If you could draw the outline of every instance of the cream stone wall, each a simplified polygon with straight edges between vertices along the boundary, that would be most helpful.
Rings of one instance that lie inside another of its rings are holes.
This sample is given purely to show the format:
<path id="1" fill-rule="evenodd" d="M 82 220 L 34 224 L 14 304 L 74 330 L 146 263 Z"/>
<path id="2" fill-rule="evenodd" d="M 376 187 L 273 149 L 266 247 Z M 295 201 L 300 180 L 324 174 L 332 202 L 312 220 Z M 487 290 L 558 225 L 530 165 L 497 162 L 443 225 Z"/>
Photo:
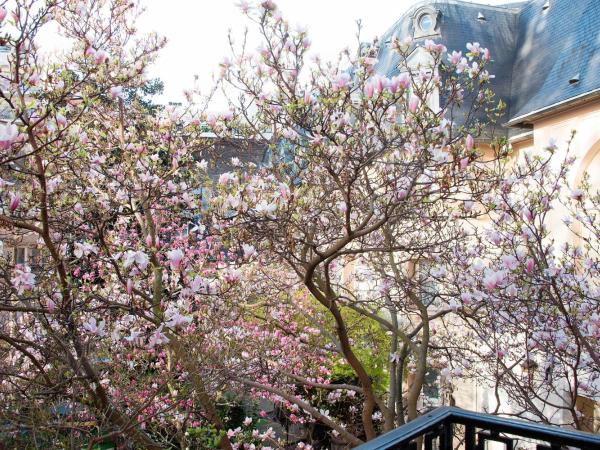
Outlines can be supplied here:
<path id="1" fill-rule="evenodd" d="M 577 158 L 571 169 L 569 182 L 573 188 L 577 188 L 585 172 L 589 173 L 591 185 L 597 189 L 600 189 L 600 101 L 594 101 L 540 120 L 534 123 L 533 140 L 533 151 L 542 151 L 553 138 L 557 142 L 559 155 L 565 151 L 572 132 L 576 132 L 570 147 L 570 153 Z M 567 241 L 575 243 L 574 235 L 565 232 L 565 227 L 562 220 L 566 212 L 563 208 L 557 208 L 550 216 L 550 227 L 558 244 Z"/>
<path id="2" fill-rule="evenodd" d="M 600 181 L 598 174 L 600 167 L 600 160 L 597 156 L 600 152 L 600 100 L 597 100 L 538 121 L 534 123 L 534 146 L 536 150 L 541 149 L 553 138 L 559 147 L 559 151 L 565 146 L 570 137 L 572 131 L 576 130 L 576 134 L 571 147 L 572 154 L 577 157 L 572 173 L 571 181 L 575 182 L 580 179 L 583 171 L 587 170 L 596 174 L 596 180 Z"/>
<path id="3" fill-rule="evenodd" d="M 514 154 L 517 158 L 526 152 L 543 152 L 550 142 L 554 142 L 558 145 L 556 162 L 560 165 L 573 131 L 577 132 L 571 142 L 570 153 L 577 158 L 571 169 L 569 180 L 572 188 L 577 188 L 584 175 L 587 171 L 592 188 L 600 190 L 600 99 L 572 108 L 533 122 L 533 135 L 511 144 Z M 463 382 L 456 380 L 454 384 L 454 391 L 453 396 L 457 406 L 471 410 L 482 411 L 493 409 L 496 402 L 491 388 L 472 382 Z M 566 213 L 565 208 L 557 207 L 550 216 L 550 228 L 554 238 L 558 244 L 568 241 L 572 243 L 578 243 L 573 233 L 565 233 L 566 228 L 562 220 Z M 569 419 L 556 416 L 557 422 Z M 505 400 L 504 395 L 501 394 L 501 401 Z"/>

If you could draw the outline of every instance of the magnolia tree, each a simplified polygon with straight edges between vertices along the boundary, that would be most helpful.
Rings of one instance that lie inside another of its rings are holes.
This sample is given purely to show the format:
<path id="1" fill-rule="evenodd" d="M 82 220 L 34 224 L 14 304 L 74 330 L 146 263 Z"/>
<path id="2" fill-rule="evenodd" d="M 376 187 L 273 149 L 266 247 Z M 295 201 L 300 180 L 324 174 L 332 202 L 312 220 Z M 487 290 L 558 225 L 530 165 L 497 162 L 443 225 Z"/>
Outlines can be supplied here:
<path id="1" fill-rule="evenodd" d="M 129 1 L 86 1 L 19 2 L 9 14 L 3 6 L 0 12 L 8 58 L 0 76 L 1 107 L 10 118 L 0 129 L 0 221 L 5 249 L 22 241 L 32 242 L 38 257 L 23 263 L 6 255 L 1 264 L 0 339 L 1 368 L 0 379 L 1 416 L 8 438 L 31 438 L 36 445 L 56 446 L 62 438 L 73 444 L 119 438 L 137 448 L 161 448 L 176 442 L 187 445 L 186 429 L 208 423 L 215 431 L 215 445 L 232 448 L 214 403 L 224 383 L 212 367 L 203 365 L 202 354 L 226 354 L 218 340 L 218 328 L 235 320 L 235 309 L 224 305 L 227 294 L 237 282 L 240 275 L 230 267 L 238 257 L 220 243 L 221 226 L 202 211 L 202 189 L 208 183 L 202 153 L 209 148 L 198 116 L 187 110 L 158 112 L 137 95 L 149 89 L 143 72 L 164 42 L 154 36 L 136 37 L 133 26 L 139 8 Z M 40 32 L 47 27 L 56 28 L 65 39 L 63 54 L 47 61 L 37 47 Z"/>
<path id="2" fill-rule="evenodd" d="M 447 277 L 457 288 L 454 308 L 465 324 L 471 339 L 452 340 L 452 333 L 443 338 L 454 343 L 447 347 L 452 373 L 485 380 L 495 391 L 496 402 L 490 406 L 492 412 L 510 414 L 548 423 L 563 423 L 581 429 L 591 430 L 590 418 L 582 417 L 585 398 L 598 399 L 599 351 L 598 340 L 599 326 L 599 251 L 598 192 L 584 180 L 583 185 L 573 188 L 569 187 L 570 169 L 574 160 L 569 151 L 555 154 L 557 147 L 551 143 L 545 154 L 520 156 L 497 190 L 483 200 L 493 211 L 474 245 L 459 250 L 461 262 L 448 270 Z"/>
<path id="3" fill-rule="evenodd" d="M 485 207 L 475 211 L 472 206 L 494 187 L 503 162 L 501 151 L 492 151 L 485 160 L 475 148 L 473 136 L 483 132 L 478 117 L 496 115 L 493 95 L 487 87 L 490 76 L 485 68 L 491 54 L 477 44 L 469 44 L 465 55 L 427 40 L 422 46 L 432 59 L 431 67 L 410 67 L 408 57 L 416 46 L 409 40 L 389 44 L 399 59 L 400 75 L 389 78 L 375 74 L 377 45 L 355 56 L 346 50 L 336 63 L 304 62 L 310 43 L 304 30 L 292 30 L 273 3 L 267 1 L 254 8 L 242 3 L 241 7 L 261 32 L 262 44 L 256 53 L 232 44 L 233 56 L 222 63 L 223 84 L 235 93 L 230 112 L 212 120 L 212 130 L 222 137 L 242 137 L 268 146 L 271 156 L 268 166 L 258 168 L 243 164 L 221 176 L 211 204 L 231 226 L 230 233 L 257 250 L 253 289 L 266 284 L 277 292 L 256 297 L 246 296 L 247 307 L 266 327 L 276 327 L 281 340 L 292 339 L 298 347 L 328 360 L 328 366 L 287 363 L 297 355 L 264 352 L 262 336 L 246 348 L 247 374 L 230 373 L 231 378 L 255 393 L 280 402 L 296 420 L 300 410 L 333 430 L 344 442 L 354 445 L 416 417 L 425 377 L 431 366 L 433 324 L 453 309 L 434 287 L 437 263 L 453 264 L 458 249 L 471 239 L 460 219 L 485 214 Z M 431 100 L 439 94 L 442 102 L 438 109 Z M 336 401 L 351 407 L 334 408 Z M 318 402 L 326 395 L 329 402 Z"/>
<path id="4" fill-rule="evenodd" d="M 235 100 L 229 112 L 212 116 L 196 105 L 162 110 L 140 96 L 154 88 L 143 74 L 164 41 L 135 35 L 136 4 L 119 0 L 64 1 L 18 3 L 10 13 L 1 6 L 0 15 L 7 60 L 0 74 L 0 102 L 8 120 L 0 126 L 0 224 L 5 252 L 0 267 L 0 414 L 12 443 L 57 446 L 116 440 L 138 448 L 188 446 L 232 448 L 283 447 L 296 431 L 315 443 L 326 434 L 354 446 L 419 415 L 427 373 L 436 368 L 447 386 L 452 374 L 468 376 L 479 369 L 523 411 L 548 421 L 549 407 L 566 404 L 574 425 L 583 426 L 576 410 L 578 395 L 595 396 L 598 354 L 597 339 L 598 198 L 585 189 L 569 192 L 565 182 L 570 160 L 554 171 L 544 158 L 528 157 L 505 176 L 506 149 L 499 145 L 483 155 L 474 140 L 501 111 L 488 87 L 490 52 L 471 42 L 464 55 L 427 40 L 421 45 L 432 61 L 430 67 L 410 67 L 409 55 L 417 46 L 409 40 L 389 43 L 399 60 L 400 75 L 388 78 L 375 74 L 377 44 L 354 55 L 346 50 L 336 63 L 304 62 L 310 43 L 304 30 L 292 30 L 271 1 L 241 6 L 257 27 L 264 42 L 256 53 L 233 46 L 234 56 L 221 64 L 222 84 Z M 261 423 L 269 415 L 262 410 L 231 427 L 224 411 L 240 396 L 274 403 L 290 426 L 285 439 Z M 559 203 L 574 217 L 567 223 L 580 242 L 557 250 L 547 235 L 547 213 Z M 218 157 L 222 142 L 240 149 L 229 170 L 210 182 L 206 159 Z M 49 27 L 63 35 L 65 51 L 49 60 L 37 47 L 41 31 Z M 31 246 L 33 258 L 23 261 L 7 254 L 22 241 Z M 257 148 L 264 148 L 269 160 L 261 168 L 246 161 Z M 457 319 L 468 326 L 455 340 Z"/>

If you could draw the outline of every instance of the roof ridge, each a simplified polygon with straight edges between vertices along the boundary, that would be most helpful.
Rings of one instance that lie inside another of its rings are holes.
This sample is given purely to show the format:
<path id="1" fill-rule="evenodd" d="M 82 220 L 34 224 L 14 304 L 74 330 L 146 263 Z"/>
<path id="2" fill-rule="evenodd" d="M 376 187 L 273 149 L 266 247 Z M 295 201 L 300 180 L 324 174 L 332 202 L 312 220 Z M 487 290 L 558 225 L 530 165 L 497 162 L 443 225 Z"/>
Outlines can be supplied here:
<path id="1" fill-rule="evenodd" d="M 406 11 L 415 10 L 422 6 L 429 5 L 437 3 L 446 4 L 461 4 L 469 6 L 486 8 L 487 9 L 498 10 L 512 12 L 521 12 L 523 4 L 528 3 L 535 1 L 536 0 L 522 0 L 513 4 L 516 6 L 511 6 L 510 7 L 511 3 L 507 3 L 500 5 L 494 5 L 483 3 L 481 1 L 469 0 L 421 0 Z M 520 7 L 517 5 L 521 5 Z"/>

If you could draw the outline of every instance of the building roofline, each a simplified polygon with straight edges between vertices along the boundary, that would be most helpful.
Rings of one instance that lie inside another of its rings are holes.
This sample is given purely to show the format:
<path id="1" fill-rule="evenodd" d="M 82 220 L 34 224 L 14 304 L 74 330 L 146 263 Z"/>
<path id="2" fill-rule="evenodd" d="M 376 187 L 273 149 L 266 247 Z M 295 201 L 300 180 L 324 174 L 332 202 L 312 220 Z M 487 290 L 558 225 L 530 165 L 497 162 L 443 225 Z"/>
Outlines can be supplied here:
<path id="1" fill-rule="evenodd" d="M 600 98 L 600 88 L 598 88 L 555 103 L 527 113 L 513 118 L 508 121 L 506 125 L 512 127 L 538 120 L 553 114 L 584 103 L 588 101 Z"/>
<path id="2" fill-rule="evenodd" d="M 494 10 L 498 11 L 507 12 L 519 13 L 522 9 L 522 7 L 512 7 L 505 5 L 491 5 L 474 1 L 466 0 L 421 0 L 416 3 L 409 8 L 402 16 L 406 16 L 410 11 L 411 13 L 424 6 L 432 6 L 437 3 L 440 4 L 461 5 L 479 8 L 484 8 L 490 10 Z"/>
<path id="3" fill-rule="evenodd" d="M 489 5 L 466 0 L 421 0 L 416 3 L 407 9 L 392 25 L 388 27 L 386 33 L 392 30 L 407 17 L 413 16 L 415 11 L 425 6 L 433 6 L 437 3 L 456 5 L 462 5 L 483 8 L 491 10 L 506 12 L 518 14 L 523 8 L 511 7 L 504 5 Z"/>
<path id="4" fill-rule="evenodd" d="M 508 139 L 509 143 L 511 144 L 523 142 L 533 138 L 533 130 L 530 130 L 513 136 Z"/>

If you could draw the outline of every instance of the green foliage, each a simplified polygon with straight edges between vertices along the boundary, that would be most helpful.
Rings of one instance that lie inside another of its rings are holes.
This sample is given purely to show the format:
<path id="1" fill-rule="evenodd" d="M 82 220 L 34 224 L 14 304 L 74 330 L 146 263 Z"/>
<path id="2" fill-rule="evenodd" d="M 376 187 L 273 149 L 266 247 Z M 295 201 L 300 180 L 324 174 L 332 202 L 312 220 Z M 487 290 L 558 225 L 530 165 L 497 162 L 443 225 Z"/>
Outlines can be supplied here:
<path id="1" fill-rule="evenodd" d="M 162 110 L 163 106 L 154 102 L 154 97 L 162 94 L 164 90 L 164 82 L 157 78 L 146 81 L 140 88 L 135 89 L 124 87 L 124 104 L 132 104 L 136 103 L 144 109 L 149 115 L 154 117 Z"/>
<path id="2" fill-rule="evenodd" d="M 203 426 L 188 428 L 186 432 L 188 439 L 189 448 L 194 448 L 207 449 L 218 448 L 221 440 L 225 433 L 224 431 L 219 432 L 212 424 Z"/>
<path id="3" fill-rule="evenodd" d="M 354 344 L 354 351 L 358 359 L 363 365 L 370 376 L 377 394 L 386 394 L 389 385 L 388 360 L 387 356 L 390 350 L 390 339 L 385 332 L 377 322 L 362 315 L 350 309 L 344 309 L 343 314 L 349 330 L 349 336 Z M 332 375 L 332 379 L 355 379 L 355 375 L 353 369 L 343 360 L 339 360 L 334 365 Z"/>

